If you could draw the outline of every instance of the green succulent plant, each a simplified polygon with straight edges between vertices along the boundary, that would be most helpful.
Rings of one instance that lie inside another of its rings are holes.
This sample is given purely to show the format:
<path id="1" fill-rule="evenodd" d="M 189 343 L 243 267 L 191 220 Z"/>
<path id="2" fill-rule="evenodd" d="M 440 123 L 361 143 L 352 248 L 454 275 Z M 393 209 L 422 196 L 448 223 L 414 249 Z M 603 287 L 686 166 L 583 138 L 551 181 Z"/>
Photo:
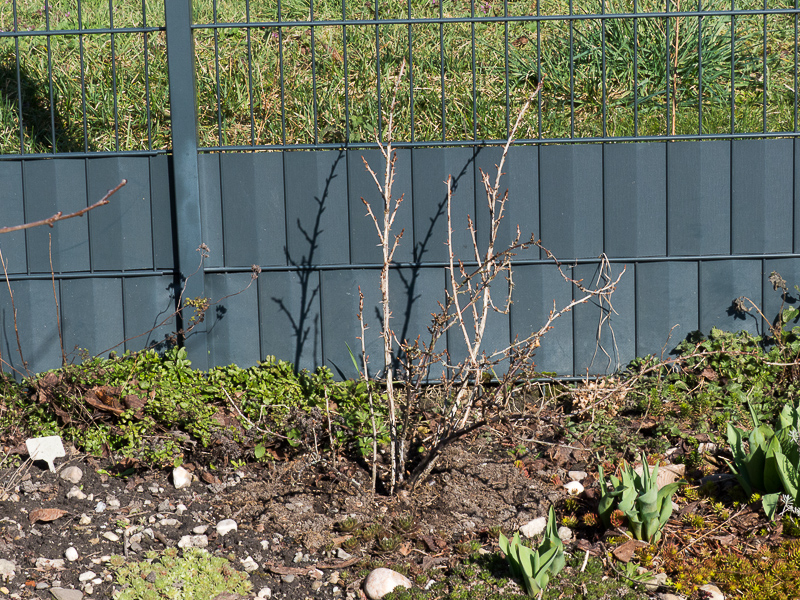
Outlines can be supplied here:
<path id="1" fill-rule="evenodd" d="M 748 403 L 754 427 L 747 436 L 747 451 L 744 446 L 745 432 L 729 423 L 727 427 L 727 435 L 734 463 L 727 462 L 748 497 L 759 492 L 764 510 L 768 518 L 774 519 L 781 496 L 787 493 L 794 505 L 800 504 L 800 450 L 797 443 L 797 433 L 800 429 L 800 408 L 787 403 L 779 415 L 775 431 L 768 425 L 760 422 L 751 406 Z"/>
<path id="2" fill-rule="evenodd" d="M 599 467 L 599 473 L 601 496 L 598 509 L 598 513 L 607 527 L 611 527 L 611 515 L 617 510 L 621 511 L 627 519 L 627 525 L 634 538 L 654 543 L 661 538 L 661 530 L 672 514 L 673 506 L 671 498 L 680 486 L 680 482 L 673 482 L 659 489 L 657 485 L 658 463 L 654 466 L 651 474 L 644 453 L 641 453 L 641 460 L 643 468 L 640 476 L 629 463 L 623 465 L 621 480 L 613 475 L 610 476 L 612 490 L 608 489 L 602 466 Z"/>
<path id="3" fill-rule="evenodd" d="M 565 565 L 564 546 L 557 533 L 555 512 L 552 505 L 549 510 L 548 521 L 543 541 L 535 551 L 521 544 L 519 533 L 515 533 L 511 541 L 501 533 L 499 539 L 499 546 L 505 555 L 514 576 L 523 582 L 527 594 L 532 597 L 537 595 L 546 588 L 551 576 L 557 575 Z"/>

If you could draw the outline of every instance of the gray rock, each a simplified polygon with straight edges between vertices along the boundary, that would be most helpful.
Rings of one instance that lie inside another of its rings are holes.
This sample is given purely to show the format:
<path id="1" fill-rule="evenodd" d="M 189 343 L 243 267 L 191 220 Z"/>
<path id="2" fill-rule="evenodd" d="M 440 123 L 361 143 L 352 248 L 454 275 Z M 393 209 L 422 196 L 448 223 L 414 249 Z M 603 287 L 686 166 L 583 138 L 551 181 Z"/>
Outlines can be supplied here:
<path id="1" fill-rule="evenodd" d="M 182 537 L 178 543 L 178 547 L 183 548 L 188 548 L 192 547 L 199 548 L 203 548 L 208 546 L 208 536 L 204 535 L 187 535 Z"/>
<path id="2" fill-rule="evenodd" d="M 237 531 L 238 527 L 237 523 L 232 519 L 226 519 L 219 521 L 216 527 L 217 534 L 221 537 L 232 531 Z"/>
<path id="3" fill-rule="evenodd" d="M 83 476 L 83 472 L 79 467 L 75 466 L 69 466 L 61 470 L 60 475 L 59 473 L 60 478 L 71 483 L 75 484 L 79 483 Z"/>
<path id="4" fill-rule="evenodd" d="M 173 483 L 176 489 L 182 489 L 187 487 L 191 484 L 192 476 L 185 468 L 181 467 L 176 467 L 173 471 Z"/>
<path id="5" fill-rule="evenodd" d="M 547 517 L 540 517 L 530 521 L 519 529 L 520 534 L 529 539 L 544 532 L 547 524 Z"/>
<path id="6" fill-rule="evenodd" d="M 660 600 L 684 600 L 686 599 L 682 596 L 677 595 L 669 593 L 661 593 L 657 595 Z"/>
<path id="7" fill-rule="evenodd" d="M 58 587 L 54 587 L 50 589 L 52 595 L 58 600 L 82 600 L 83 596 L 82 592 L 78 590 L 64 588 Z"/>
<path id="8" fill-rule="evenodd" d="M 258 570 L 258 563 L 250 556 L 246 556 L 248 557 L 240 561 L 244 569 L 248 573 Z"/>
<path id="9" fill-rule="evenodd" d="M 407 588 L 412 588 L 412 583 L 408 578 L 397 572 L 386 568 L 378 568 L 369 573 L 364 584 L 364 590 L 367 596 L 371 600 L 378 600 L 400 586 Z"/>
<path id="10" fill-rule="evenodd" d="M 568 477 L 573 481 L 581 481 L 587 477 L 587 473 L 584 471 L 568 471 Z"/>
<path id="11" fill-rule="evenodd" d="M 709 600 L 725 600 L 725 596 L 718 587 L 712 584 L 707 584 L 699 587 L 699 589 L 705 592 L 709 595 Z"/>
<path id="12" fill-rule="evenodd" d="M 5 559 L 0 559 L 0 577 L 5 581 L 9 581 L 15 577 L 15 573 L 16 567 L 15 563 Z"/>
<path id="13" fill-rule="evenodd" d="M 85 493 L 76 486 L 73 486 L 67 494 L 66 496 L 68 500 L 69 499 L 83 500 L 87 497 Z"/>
<path id="14" fill-rule="evenodd" d="M 79 556 L 77 549 L 73 547 L 69 547 L 65 552 L 65 558 L 70 561 L 72 562 L 78 560 Z"/>
<path id="15" fill-rule="evenodd" d="M 558 527 L 558 535 L 562 542 L 569 542 L 573 537 L 573 533 L 570 528 L 565 526 Z"/>

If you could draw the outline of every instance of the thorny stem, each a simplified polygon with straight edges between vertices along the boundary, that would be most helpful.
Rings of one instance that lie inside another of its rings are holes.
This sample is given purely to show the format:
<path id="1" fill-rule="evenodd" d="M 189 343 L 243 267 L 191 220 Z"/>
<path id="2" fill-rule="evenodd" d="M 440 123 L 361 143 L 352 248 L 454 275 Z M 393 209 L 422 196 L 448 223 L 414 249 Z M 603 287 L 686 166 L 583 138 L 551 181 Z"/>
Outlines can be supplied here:
<path id="1" fill-rule="evenodd" d="M 373 391 L 372 387 L 369 383 L 368 364 L 368 357 L 366 353 L 365 332 L 367 326 L 363 318 L 363 294 L 359 285 L 359 309 L 357 317 L 359 321 L 361 336 L 360 335 L 363 370 L 361 374 L 364 381 L 367 384 L 373 444 L 372 453 L 372 489 L 374 494 L 377 487 L 377 430 L 375 417 Z"/>
<path id="2" fill-rule="evenodd" d="M 7 271 L 7 264 L 0 249 L 0 264 L 2 264 L 5 280 L 7 285 L 12 306 L 13 320 L 14 329 L 16 337 L 17 347 L 23 367 L 25 370 L 26 374 L 30 375 L 30 371 L 28 369 L 28 365 L 24 358 L 18 329 L 17 314 L 14 297 Z M 13 368 L 10 363 L 6 363 L 9 367 Z M 14 370 L 21 374 L 22 373 L 14 368 Z"/>
<path id="3" fill-rule="evenodd" d="M 67 362 L 60 320 L 60 312 L 58 298 L 56 291 L 55 281 L 52 257 L 52 235 L 48 233 L 49 247 L 49 259 L 51 271 L 51 278 L 54 300 L 56 311 L 56 322 L 62 356 L 62 366 L 66 366 Z"/>

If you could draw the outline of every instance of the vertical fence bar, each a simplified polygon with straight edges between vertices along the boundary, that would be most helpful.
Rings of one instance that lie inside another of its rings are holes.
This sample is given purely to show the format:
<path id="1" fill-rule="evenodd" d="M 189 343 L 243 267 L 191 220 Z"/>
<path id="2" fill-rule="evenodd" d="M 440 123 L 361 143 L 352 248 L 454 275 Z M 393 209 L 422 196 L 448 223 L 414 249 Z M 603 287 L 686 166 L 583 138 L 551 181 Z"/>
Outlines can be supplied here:
<path id="1" fill-rule="evenodd" d="M 194 54 L 192 28 L 192 0 L 171 0 L 165 3 L 165 13 L 171 120 L 175 215 L 174 229 L 177 241 L 177 277 L 181 286 L 185 286 L 182 298 L 205 298 L 204 274 L 202 269 L 196 271 L 200 259 L 197 250 L 203 241 L 202 237 L 199 189 L 196 92 Z M 184 341 L 188 354 L 197 369 L 208 369 L 208 350 L 204 324 L 200 323 Z M 179 325 L 185 326 L 185 319 Z M 180 299 L 180 292 L 175 295 Z"/>

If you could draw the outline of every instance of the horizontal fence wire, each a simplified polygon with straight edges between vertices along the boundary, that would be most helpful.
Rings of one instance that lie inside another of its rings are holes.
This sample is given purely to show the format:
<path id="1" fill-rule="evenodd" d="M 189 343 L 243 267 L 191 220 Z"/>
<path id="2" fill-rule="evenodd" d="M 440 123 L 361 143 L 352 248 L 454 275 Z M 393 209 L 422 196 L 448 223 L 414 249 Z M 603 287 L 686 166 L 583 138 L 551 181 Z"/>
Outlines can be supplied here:
<path id="1" fill-rule="evenodd" d="M 0 5 L 0 158 L 7 159 L 55 155 L 90 156 L 101 153 L 160 154 L 170 149 L 169 95 L 163 0 L 47 0 L 43 1 L 11 0 Z"/>
<path id="2" fill-rule="evenodd" d="M 385 139 L 389 105 L 401 62 L 409 65 L 399 91 L 393 136 L 398 147 L 496 144 L 506 142 L 521 107 L 542 81 L 541 95 L 514 138 L 520 143 L 588 142 L 793 137 L 798 134 L 798 5 L 794 0 L 770 7 L 766 2 L 609 0 L 576 4 L 573 0 L 542 2 L 418 0 L 396 3 L 374 1 L 318 0 L 215 2 L 194 8 L 200 113 L 200 146 L 207 151 L 374 147 L 376 136 Z"/>
<path id="3" fill-rule="evenodd" d="M 798 1 L 734 0 L 612 0 L 519 2 L 507 0 L 364 0 L 214 0 L 194 3 L 193 25 L 199 149 L 205 152 L 360 147 L 375 147 L 377 136 L 386 140 L 385 126 L 399 68 L 406 61 L 406 75 L 400 83 L 393 135 L 397 147 L 487 145 L 505 143 L 521 108 L 542 82 L 541 93 L 514 138 L 520 143 L 595 142 L 790 137 L 798 135 Z M 98 152 L 158 154 L 171 149 L 164 0 L 55 0 L 42 2 L 11 0 L 0 7 L 0 153 L 4 159 L 65 153 L 86 157 Z"/>

